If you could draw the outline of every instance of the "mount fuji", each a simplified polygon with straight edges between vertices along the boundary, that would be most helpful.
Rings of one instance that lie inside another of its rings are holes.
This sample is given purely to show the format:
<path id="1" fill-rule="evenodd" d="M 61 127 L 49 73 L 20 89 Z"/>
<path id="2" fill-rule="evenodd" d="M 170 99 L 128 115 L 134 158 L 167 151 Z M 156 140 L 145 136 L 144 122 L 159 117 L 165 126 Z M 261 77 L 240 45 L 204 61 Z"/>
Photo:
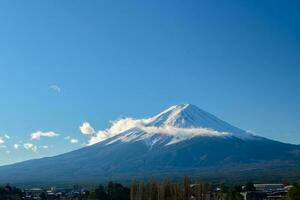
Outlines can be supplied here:
<path id="1" fill-rule="evenodd" d="M 125 118 L 114 122 L 111 127 L 92 136 L 87 147 L 57 156 L 27 161 L 0 167 L 0 182 L 24 183 L 29 182 L 66 182 L 85 181 L 89 182 L 103 180 L 130 180 L 134 178 L 144 178 L 152 176 L 158 177 L 187 175 L 209 179 L 220 179 L 226 177 L 238 177 L 249 174 L 253 177 L 258 176 L 277 180 L 281 180 L 292 177 L 300 177 L 300 146 L 280 142 L 257 136 L 229 124 L 191 104 L 182 104 L 173 106 L 153 117 L 144 119 Z"/>

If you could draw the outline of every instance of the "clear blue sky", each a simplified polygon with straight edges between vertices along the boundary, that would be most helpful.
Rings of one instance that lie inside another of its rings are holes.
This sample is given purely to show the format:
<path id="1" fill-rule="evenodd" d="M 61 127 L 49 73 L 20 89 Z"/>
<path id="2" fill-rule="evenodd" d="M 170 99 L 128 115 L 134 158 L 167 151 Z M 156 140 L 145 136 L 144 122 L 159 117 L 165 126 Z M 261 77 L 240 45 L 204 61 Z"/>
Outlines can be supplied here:
<path id="1" fill-rule="evenodd" d="M 251 1 L 181 1 L 175 0 L 131 1 L 117 0 L 98 1 L 58 0 L 38 1 L 5 0 L 0 2 L 0 137 L 3 141 L 0 145 L 0 165 L 27 159 L 53 155 L 82 147 L 88 138 L 80 133 L 79 126 L 85 121 L 90 122 L 97 131 L 109 127 L 109 122 L 122 116 L 141 117 L 151 116 L 174 104 L 183 103 L 192 103 L 234 125 L 262 136 L 290 143 L 300 144 L 300 1 L 255 0 Z M 31 140 L 29 135 L 37 131 L 47 132 L 52 131 L 61 136 Z M 31 143 L 39 149 L 35 153 L 29 145 L 25 150 L 24 143 Z M 66 136 L 80 141 L 71 145 Z M 14 144 L 24 145 L 14 148 Z M 48 150 L 41 147 L 48 146 Z"/>

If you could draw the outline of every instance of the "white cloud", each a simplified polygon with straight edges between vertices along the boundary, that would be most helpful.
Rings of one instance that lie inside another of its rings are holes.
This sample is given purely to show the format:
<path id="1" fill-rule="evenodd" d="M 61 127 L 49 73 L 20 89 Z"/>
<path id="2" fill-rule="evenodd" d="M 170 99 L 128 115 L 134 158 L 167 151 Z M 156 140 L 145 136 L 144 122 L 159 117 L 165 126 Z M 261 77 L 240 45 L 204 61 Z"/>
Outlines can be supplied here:
<path id="1" fill-rule="evenodd" d="M 31 140 L 40 140 L 42 136 L 43 137 L 50 137 L 48 138 L 52 137 L 56 137 L 60 135 L 52 131 L 46 132 L 38 131 L 31 134 Z"/>
<path id="2" fill-rule="evenodd" d="M 79 127 L 79 128 L 82 134 L 89 135 L 94 134 L 95 132 L 94 128 L 89 124 L 91 123 L 85 122 Z"/>
<path id="3" fill-rule="evenodd" d="M 73 138 L 71 136 L 68 136 L 64 137 L 64 139 L 69 141 L 69 143 L 74 144 L 78 143 L 80 141 L 78 140 L 79 139 Z"/>
<path id="4" fill-rule="evenodd" d="M 8 150 L 7 149 L 6 154 L 10 154 L 10 151 Z"/>
<path id="5" fill-rule="evenodd" d="M 3 149 L 3 144 L 6 142 L 4 141 L 10 139 L 10 137 L 6 134 L 5 133 L 4 137 L 0 137 L 0 146 L 1 144 Z"/>
<path id="6" fill-rule="evenodd" d="M 228 135 L 228 133 L 224 132 L 220 132 L 213 130 L 205 128 L 180 128 L 172 126 L 165 126 L 161 127 L 151 126 L 146 125 L 149 123 L 149 119 L 140 119 L 124 118 L 112 122 L 112 123 L 111 127 L 105 130 L 99 131 L 95 134 L 91 135 L 90 139 L 89 140 L 88 145 L 91 145 L 112 137 L 128 130 L 131 129 L 135 128 L 145 132 L 149 134 L 153 134 L 157 133 L 171 135 L 176 135 L 176 138 L 178 138 L 178 141 L 185 138 L 190 138 L 198 135 L 213 136 L 217 136 Z"/>
<path id="7" fill-rule="evenodd" d="M 143 126 L 144 123 L 143 120 L 137 120 L 130 118 L 126 118 L 122 119 L 110 122 L 112 123 L 111 127 L 105 130 L 98 131 L 98 132 L 90 137 L 89 141 L 89 145 L 91 145 L 97 143 L 106 139 L 113 136 L 130 129 L 135 127 L 139 127 Z"/>
<path id="8" fill-rule="evenodd" d="M 0 138 L 0 144 L 4 144 L 5 142 L 3 138 L 1 136 Z"/>
<path id="9" fill-rule="evenodd" d="M 31 143 L 26 143 L 22 145 L 24 146 L 23 147 L 27 150 L 32 150 L 33 152 L 37 152 L 37 146 Z"/>
<path id="10" fill-rule="evenodd" d="M 75 144 L 79 142 L 79 140 L 77 139 L 71 139 L 69 140 L 71 144 Z"/>
<path id="11" fill-rule="evenodd" d="M 31 143 L 26 143 L 23 145 L 25 149 L 29 149 L 33 148 L 34 145 Z"/>
<path id="12" fill-rule="evenodd" d="M 37 146 L 34 146 L 32 149 L 33 152 L 37 152 Z"/>
<path id="13" fill-rule="evenodd" d="M 38 149 L 48 149 L 49 147 L 48 145 L 38 146 L 31 143 L 26 143 L 22 144 L 15 144 L 13 145 L 14 149 L 18 149 L 23 148 L 27 150 L 30 150 L 34 152 L 37 152 Z"/>
<path id="14" fill-rule="evenodd" d="M 50 89 L 58 93 L 62 92 L 61 91 L 61 88 L 57 85 L 53 85 L 49 86 Z"/>

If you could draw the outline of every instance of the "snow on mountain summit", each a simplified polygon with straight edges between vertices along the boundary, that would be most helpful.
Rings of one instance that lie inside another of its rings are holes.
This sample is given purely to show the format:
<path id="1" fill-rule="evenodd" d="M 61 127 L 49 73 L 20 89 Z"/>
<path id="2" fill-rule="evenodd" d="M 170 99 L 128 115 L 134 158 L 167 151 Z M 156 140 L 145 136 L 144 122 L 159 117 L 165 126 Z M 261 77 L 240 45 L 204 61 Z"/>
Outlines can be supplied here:
<path id="1" fill-rule="evenodd" d="M 169 145 L 199 136 L 216 137 L 222 137 L 233 136 L 242 139 L 251 139 L 253 136 L 249 133 L 233 126 L 200 109 L 196 106 L 191 104 L 181 104 L 172 106 L 164 111 L 153 117 L 144 119 L 139 119 L 125 118 L 112 122 L 112 126 L 108 129 L 100 131 L 91 137 L 89 143 L 91 145 L 105 140 L 108 144 L 112 144 L 118 141 L 127 142 L 144 141 L 151 146 L 158 143 Z"/>
<path id="2" fill-rule="evenodd" d="M 152 126 L 172 126 L 182 128 L 206 128 L 217 131 L 222 132 L 226 132 L 231 133 L 239 137 L 246 137 L 250 134 L 242 130 L 231 125 L 224 121 L 205 111 L 200 109 L 196 106 L 191 104 L 178 104 L 180 105 L 175 105 L 162 112 L 151 119 L 152 121 L 147 125 Z"/>
<path id="3" fill-rule="evenodd" d="M 167 126 L 165 125 L 183 128 L 200 127 L 215 128 L 216 124 L 216 121 L 220 121 L 210 114 L 200 109 L 196 106 L 191 104 L 180 104 L 178 105 L 171 106 L 171 107 L 152 118 L 151 117 L 152 121 L 148 124 L 151 126 Z"/>

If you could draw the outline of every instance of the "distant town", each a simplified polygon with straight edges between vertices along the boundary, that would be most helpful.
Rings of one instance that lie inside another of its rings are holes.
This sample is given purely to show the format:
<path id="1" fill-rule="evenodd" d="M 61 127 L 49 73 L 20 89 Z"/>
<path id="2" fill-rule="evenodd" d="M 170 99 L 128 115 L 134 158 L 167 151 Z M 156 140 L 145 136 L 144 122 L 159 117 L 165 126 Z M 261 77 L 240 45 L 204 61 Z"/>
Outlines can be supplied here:
<path id="1" fill-rule="evenodd" d="M 63 188 L 54 186 L 47 188 L 42 187 L 22 188 L 18 188 L 8 184 L 0 187 L 0 200 L 300 200 L 300 183 L 293 183 L 289 184 L 285 183 L 268 183 L 258 184 L 250 182 L 243 185 L 237 185 L 231 186 L 223 184 L 216 185 L 200 182 L 192 182 L 188 177 L 184 177 L 182 182 L 173 182 L 168 178 L 160 182 L 156 182 L 153 178 L 145 182 L 137 181 L 133 181 L 130 186 L 125 186 L 119 183 L 110 182 L 105 185 L 99 185 L 94 189 L 87 189 L 78 185 Z"/>

